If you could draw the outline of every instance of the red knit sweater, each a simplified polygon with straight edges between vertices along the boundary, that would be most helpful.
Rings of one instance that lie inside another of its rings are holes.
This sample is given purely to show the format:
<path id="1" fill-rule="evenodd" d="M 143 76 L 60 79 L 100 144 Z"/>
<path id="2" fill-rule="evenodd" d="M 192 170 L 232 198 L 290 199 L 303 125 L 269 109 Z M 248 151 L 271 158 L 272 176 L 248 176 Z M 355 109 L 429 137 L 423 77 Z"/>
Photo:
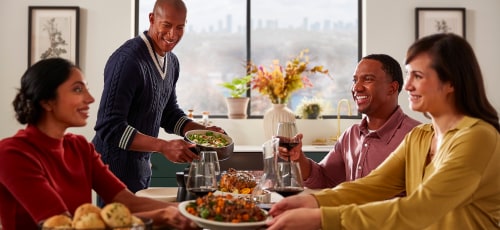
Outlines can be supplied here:
<path id="1" fill-rule="evenodd" d="M 82 136 L 73 134 L 66 134 L 63 139 L 54 139 L 39 131 L 36 127 L 28 125 L 26 129 L 18 131 L 16 135 L 0 141 L 0 217 L 4 230 L 17 229 L 38 229 L 39 222 L 53 215 L 60 214 L 66 211 L 73 213 L 78 206 L 92 201 L 92 188 L 105 200 L 109 201 L 126 186 L 116 178 L 101 161 L 100 156 L 94 149 L 93 145 Z"/>

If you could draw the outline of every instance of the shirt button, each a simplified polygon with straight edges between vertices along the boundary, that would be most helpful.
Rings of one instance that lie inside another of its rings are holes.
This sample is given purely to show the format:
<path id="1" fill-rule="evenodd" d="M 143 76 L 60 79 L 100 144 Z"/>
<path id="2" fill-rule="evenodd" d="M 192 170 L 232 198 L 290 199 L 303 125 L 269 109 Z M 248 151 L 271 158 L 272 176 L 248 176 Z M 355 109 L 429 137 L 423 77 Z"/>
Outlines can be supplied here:
<path id="1" fill-rule="evenodd" d="M 363 168 L 360 166 L 358 166 L 358 170 L 361 170 Z"/>
<path id="2" fill-rule="evenodd" d="M 368 147 L 368 144 L 366 143 L 365 142 L 364 147 Z"/>

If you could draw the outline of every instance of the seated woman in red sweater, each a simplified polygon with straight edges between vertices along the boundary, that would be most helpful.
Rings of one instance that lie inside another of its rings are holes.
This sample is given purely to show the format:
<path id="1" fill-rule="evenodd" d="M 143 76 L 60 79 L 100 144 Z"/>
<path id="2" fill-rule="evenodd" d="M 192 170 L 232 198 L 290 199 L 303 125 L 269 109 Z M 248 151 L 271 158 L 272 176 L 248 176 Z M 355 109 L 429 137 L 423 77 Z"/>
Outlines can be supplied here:
<path id="1" fill-rule="evenodd" d="M 0 144 L 0 218 L 4 230 L 13 229 L 38 229 L 39 224 L 51 216 L 61 214 L 72 215 L 79 205 L 92 202 L 92 189 L 107 202 L 119 202 L 125 204 L 135 215 L 154 219 L 154 224 L 167 225 L 177 229 L 191 229 L 194 225 L 180 214 L 175 203 L 167 203 L 136 196 L 128 190 L 124 184 L 111 173 L 91 144 L 81 135 L 66 133 L 67 128 L 86 126 L 89 110 L 89 105 L 95 101 L 88 89 L 82 72 L 68 60 L 53 58 L 40 61 L 29 68 L 21 78 L 21 86 L 13 102 L 16 118 L 22 124 L 27 124 L 26 128 L 20 130 L 12 137 L 3 139 Z"/>

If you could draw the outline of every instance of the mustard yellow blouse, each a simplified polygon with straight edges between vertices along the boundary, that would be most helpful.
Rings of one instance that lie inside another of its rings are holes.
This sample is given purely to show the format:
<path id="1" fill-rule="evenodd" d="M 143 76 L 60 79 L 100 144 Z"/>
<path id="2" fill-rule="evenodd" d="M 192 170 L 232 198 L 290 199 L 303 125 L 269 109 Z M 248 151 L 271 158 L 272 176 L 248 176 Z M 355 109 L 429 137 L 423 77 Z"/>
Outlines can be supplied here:
<path id="1" fill-rule="evenodd" d="M 464 117 L 455 128 L 446 133 L 442 145 L 432 161 L 426 166 L 426 161 L 434 131 L 430 124 L 419 125 L 409 133 L 398 148 L 376 169 L 366 177 L 350 182 L 345 182 L 332 189 L 327 189 L 314 194 L 322 210 L 322 229 L 411 229 L 500 229 L 500 135 L 494 127 L 484 121 L 470 117 Z M 391 197 L 406 189 L 407 197 L 390 199 Z"/>

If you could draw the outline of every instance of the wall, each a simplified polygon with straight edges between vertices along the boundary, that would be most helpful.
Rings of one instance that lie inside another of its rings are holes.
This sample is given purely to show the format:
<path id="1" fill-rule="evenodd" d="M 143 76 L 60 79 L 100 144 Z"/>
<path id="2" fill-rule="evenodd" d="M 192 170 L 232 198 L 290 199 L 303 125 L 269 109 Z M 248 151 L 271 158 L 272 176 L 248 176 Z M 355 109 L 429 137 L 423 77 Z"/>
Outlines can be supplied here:
<path id="1" fill-rule="evenodd" d="M 391 55 L 403 64 L 406 50 L 415 38 L 415 7 L 462 7 L 466 8 L 466 38 L 470 43 L 474 49 L 482 70 L 486 86 L 487 95 L 497 112 L 500 112 L 500 92 L 495 88 L 500 85 L 498 57 L 500 50 L 500 27 L 496 24 L 500 19 L 498 12 L 500 9 L 500 1 L 496 0 L 476 0 L 472 1 L 464 0 L 406 0 L 402 1 L 394 0 L 381 0 L 373 1 L 363 0 L 367 10 L 365 10 L 364 33 L 366 36 L 364 40 L 364 54 L 383 52 Z M 400 102 L 408 114 L 422 121 L 428 121 L 423 116 L 408 109 L 407 94 L 403 92 L 400 98 Z"/>
<path id="2" fill-rule="evenodd" d="M 27 67 L 28 6 L 34 5 L 59 6 L 77 5 L 81 7 L 80 42 L 80 65 L 87 78 L 91 91 L 97 100 L 91 107 L 91 116 L 86 127 L 70 129 L 71 132 L 80 133 L 91 139 L 94 133 L 93 129 L 103 84 L 102 74 L 106 60 L 113 51 L 127 39 L 133 36 L 133 0 L 47 0 L 43 1 L 31 0 L 1 0 L 0 5 L 0 28 L 4 31 L 0 39 L 0 107 L 4 111 L 0 115 L 0 122 L 3 126 L 0 130 L 0 139 L 12 135 L 21 127 L 15 119 L 11 104 L 19 84 L 19 79 Z M 467 39 L 475 49 L 485 77 L 487 93 L 496 110 L 500 111 L 500 92 L 492 87 L 500 85 L 500 78 L 496 77 L 500 70 L 497 56 L 500 52 L 500 28 L 493 23 L 500 22 L 500 16 L 497 12 L 500 8 L 500 0 L 405 0 L 383 0 L 371 1 L 363 0 L 364 21 L 363 54 L 378 53 L 388 53 L 403 63 L 406 49 L 414 40 L 414 7 L 463 7 L 467 9 L 466 35 Z M 263 142 L 262 120 L 225 120 L 219 119 L 212 122 L 224 128 L 235 138 L 237 144 L 257 145 Z M 315 138 L 335 136 L 337 132 L 337 122 L 333 120 L 320 120 L 318 121 L 299 121 L 298 127 L 306 136 L 305 142 L 311 141 Z M 414 117 L 422 121 L 427 121 L 422 115 L 409 110 L 405 92 L 400 95 L 400 102 L 404 110 Z M 341 130 L 358 120 L 342 120 Z M 170 135 L 161 134 L 165 138 L 174 138 Z"/>

